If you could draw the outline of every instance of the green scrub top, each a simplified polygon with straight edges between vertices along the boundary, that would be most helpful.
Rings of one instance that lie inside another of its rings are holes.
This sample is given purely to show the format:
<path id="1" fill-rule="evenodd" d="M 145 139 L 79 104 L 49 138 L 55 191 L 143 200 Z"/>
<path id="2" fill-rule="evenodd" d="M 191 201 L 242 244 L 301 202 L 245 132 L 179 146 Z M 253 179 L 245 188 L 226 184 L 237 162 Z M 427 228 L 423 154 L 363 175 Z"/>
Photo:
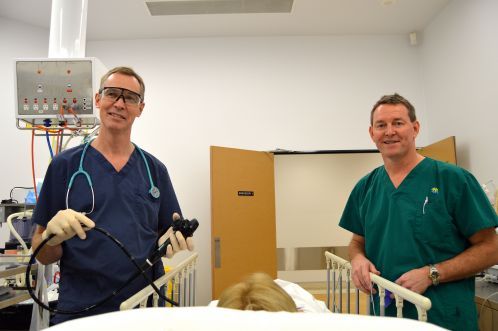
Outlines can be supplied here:
<path id="1" fill-rule="evenodd" d="M 473 175 L 464 169 L 425 157 L 412 171 L 396 189 L 383 166 L 377 168 L 359 181 L 352 191 L 340 221 L 340 226 L 365 238 L 365 250 L 367 258 L 374 264 L 384 278 L 394 281 L 407 271 L 447 260 L 459 254 L 470 246 L 468 238 L 480 230 L 498 226 L 498 218 L 481 187 Z M 429 287 L 424 294 L 432 301 L 432 307 L 428 312 L 428 321 L 452 330 L 477 330 L 477 314 L 474 301 L 475 291 L 474 277 Z M 416 308 L 408 302 L 404 302 L 403 317 L 417 318 Z M 394 301 L 386 310 L 386 315 L 395 315 L 396 309 Z"/>

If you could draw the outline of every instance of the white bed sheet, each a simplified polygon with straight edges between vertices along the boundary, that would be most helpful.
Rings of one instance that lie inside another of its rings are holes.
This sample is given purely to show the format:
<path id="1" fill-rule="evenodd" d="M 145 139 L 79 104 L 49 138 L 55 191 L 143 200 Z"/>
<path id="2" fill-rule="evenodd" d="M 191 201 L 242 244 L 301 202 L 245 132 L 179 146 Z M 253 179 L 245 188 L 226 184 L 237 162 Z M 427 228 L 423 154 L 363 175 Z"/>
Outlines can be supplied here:
<path id="1" fill-rule="evenodd" d="M 78 331 L 115 330 L 126 331 L 131 330 L 200 331 L 221 331 L 226 330 L 255 331 L 266 330 L 277 331 L 281 330 L 300 331 L 307 330 L 322 331 L 377 330 L 381 331 L 396 330 L 408 331 L 413 330 L 445 330 L 434 325 L 414 320 L 388 317 L 377 317 L 345 314 L 325 313 L 300 313 L 253 311 L 244 311 L 213 307 L 183 307 L 181 308 L 156 308 L 136 309 L 116 312 L 72 320 L 48 329 L 52 331 Z"/>

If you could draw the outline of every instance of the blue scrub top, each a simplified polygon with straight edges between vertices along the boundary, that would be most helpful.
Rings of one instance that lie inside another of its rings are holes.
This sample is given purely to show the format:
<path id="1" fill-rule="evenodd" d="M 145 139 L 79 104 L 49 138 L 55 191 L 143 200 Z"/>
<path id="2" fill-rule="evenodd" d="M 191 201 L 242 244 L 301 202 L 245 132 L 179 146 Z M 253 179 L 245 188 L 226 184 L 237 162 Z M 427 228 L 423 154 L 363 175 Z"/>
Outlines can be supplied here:
<path id="1" fill-rule="evenodd" d="M 408 175 L 396 189 L 383 166 L 377 168 L 358 182 L 350 196 L 340 221 L 340 226 L 365 238 L 365 249 L 367 258 L 372 262 L 385 278 L 394 281 L 407 271 L 447 260 L 459 254 L 470 246 L 468 238 L 480 230 L 498 226 L 498 218 L 476 179 L 464 169 L 425 157 Z M 453 330 L 472 330 L 477 328 L 476 311 L 474 301 L 474 277 L 429 287 L 424 294 L 432 300 L 432 307 L 428 314 L 428 321 Z M 417 318 L 414 306 L 405 301 L 404 316 Z M 395 305 L 385 312 L 395 314 Z"/>
<path id="2" fill-rule="evenodd" d="M 145 164 L 138 150 L 134 150 L 125 166 L 118 173 L 101 153 L 90 145 L 84 158 L 83 167 L 89 174 L 93 183 L 95 198 L 94 211 L 87 216 L 95 222 L 96 226 L 104 229 L 120 241 L 131 252 L 140 266 L 157 246 L 158 236 L 166 231 L 172 223 L 172 213 L 181 211 L 166 167 L 152 155 L 144 151 L 154 183 L 160 190 L 160 196 L 157 200 L 149 194 L 150 184 Z M 81 240 L 76 236 L 62 243 L 61 273 L 58 308 L 66 310 L 79 310 L 95 303 L 106 297 L 116 289 L 121 287 L 137 270 L 127 256 L 108 238 L 99 232 L 89 230 L 87 234 L 87 239 Z M 57 212 L 66 208 L 66 194 L 70 178 L 78 168 L 84 144 L 63 152 L 56 156 L 48 167 L 33 218 L 34 222 L 44 227 Z M 51 322 L 57 323 L 74 318 L 118 310 L 120 303 L 147 285 L 143 278 L 139 277 L 127 286 L 125 290 L 101 307 L 91 310 L 88 314 L 76 316 L 57 314 Z M 85 176 L 79 175 L 75 179 L 69 194 L 69 208 L 81 212 L 91 211 L 92 201 L 91 191 Z M 165 273 L 161 264 L 157 263 L 155 270 L 155 278 Z M 147 275 L 152 279 L 152 269 Z"/>

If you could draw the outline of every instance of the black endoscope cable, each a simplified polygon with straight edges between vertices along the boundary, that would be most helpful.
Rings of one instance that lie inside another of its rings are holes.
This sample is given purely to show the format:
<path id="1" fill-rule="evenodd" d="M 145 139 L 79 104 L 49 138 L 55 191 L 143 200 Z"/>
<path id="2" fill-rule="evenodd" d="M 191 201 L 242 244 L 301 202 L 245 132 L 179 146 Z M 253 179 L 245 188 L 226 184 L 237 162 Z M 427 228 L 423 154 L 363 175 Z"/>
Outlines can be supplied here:
<path id="1" fill-rule="evenodd" d="M 105 230 L 96 226 L 93 229 L 103 234 L 110 239 L 127 255 L 138 271 L 133 275 L 119 288 L 113 291 L 109 296 L 94 304 L 78 311 L 71 311 L 53 308 L 50 307 L 41 301 L 35 294 L 30 281 L 31 265 L 35 263 L 35 259 L 41 249 L 56 235 L 51 235 L 40 243 L 40 244 L 33 253 L 27 266 L 26 273 L 25 273 L 27 289 L 32 299 L 43 308 L 52 312 L 62 314 L 81 314 L 89 311 L 105 303 L 118 294 L 131 282 L 141 275 L 144 277 L 147 282 L 154 290 L 160 298 L 177 307 L 179 304 L 163 295 L 154 283 L 145 273 L 149 269 L 160 260 L 165 253 L 168 245 L 170 244 L 169 238 L 148 258 L 144 264 L 140 267 L 131 253 L 126 249 L 122 243 Z M 200 223 L 195 219 L 190 220 L 184 219 L 175 222 L 173 226 L 173 231 L 179 231 L 183 234 L 185 238 L 190 237 L 197 228 Z"/>

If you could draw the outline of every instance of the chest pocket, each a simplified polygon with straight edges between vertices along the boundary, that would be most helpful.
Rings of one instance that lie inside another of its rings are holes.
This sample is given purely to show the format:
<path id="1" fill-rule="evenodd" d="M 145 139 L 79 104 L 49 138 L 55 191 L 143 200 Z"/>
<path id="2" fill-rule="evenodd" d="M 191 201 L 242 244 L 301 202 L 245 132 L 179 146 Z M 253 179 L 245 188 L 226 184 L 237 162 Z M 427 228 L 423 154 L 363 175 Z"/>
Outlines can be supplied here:
<path id="1" fill-rule="evenodd" d="M 159 198 L 155 198 L 150 194 L 149 194 L 148 190 L 144 189 L 135 188 L 133 191 L 132 197 L 136 215 L 144 218 L 143 221 L 146 224 L 152 229 L 157 230 L 158 219 L 160 200 Z"/>
<path id="2" fill-rule="evenodd" d="M 428 201 L 421 206 L 417 211 L 414 224 L 414 232 L 417 239 L 423 243 L 438 247 L 444 247 L 448 242 L 453 226 L 450 215 L 448 213 L 444 200 L 438 197 Z"/>

